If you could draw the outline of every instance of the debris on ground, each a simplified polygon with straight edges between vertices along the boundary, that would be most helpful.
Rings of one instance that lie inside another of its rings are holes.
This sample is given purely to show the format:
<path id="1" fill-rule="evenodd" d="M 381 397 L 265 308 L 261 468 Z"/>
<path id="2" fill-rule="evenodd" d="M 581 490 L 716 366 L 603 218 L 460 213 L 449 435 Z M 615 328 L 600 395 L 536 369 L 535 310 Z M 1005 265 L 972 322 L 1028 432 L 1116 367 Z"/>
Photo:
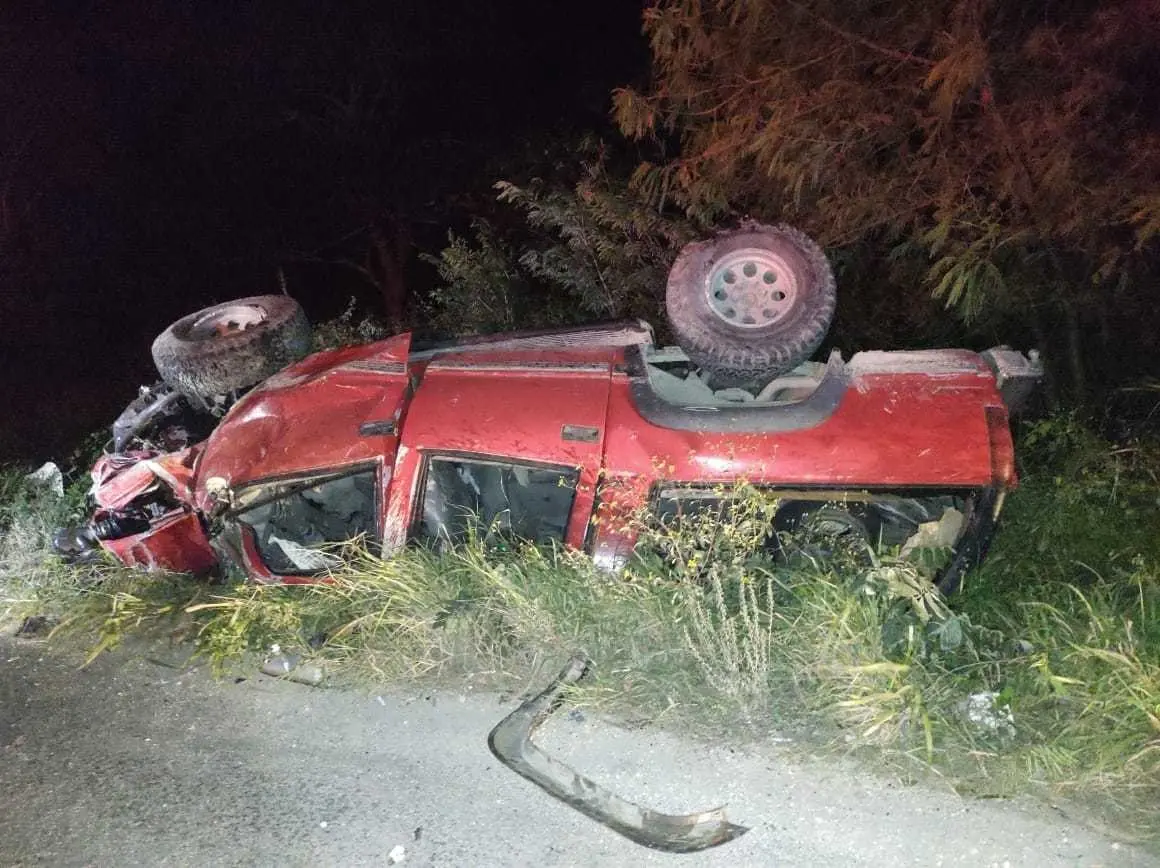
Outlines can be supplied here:
<path id="1" fill-rule="evenodd" d="M 46 615 L 34 615 L 24 618 L 13 634 L 16 638 L 27 639 L 45 638 L 57 624 L 56 620 Z"/>
<path id="2" fill-rule="evenodd" d="M 972 724 L 988 732 L 1015 735 L 1015 730 L 1013 714 L 1008 703 L 999 704 L 999 694 L 990 690 L 969 695 L 963 705 L 963 709 L 966 719 Z"/>
<path id="3" fill-rule="evenodd" d="M 900 552 L 900 557 L 905 558 L 915 550 L 924 549 L 951 549 L 961 537 L 966 521 L 965 515 L 957 509 L 948 506 L 938 521 L 924 522 L 918 525 L 918 530 L 906 540 Z"/>
<path id="4" fill-rule="evenodd" d="M 62 471 L 54 462 L 48 461 L 39 468 L 25 476 L 26 482 L 30 488 L 40 492 L 49 494 L 58 499 L 63 498 L 64 494 L 64 484 Z"/>
<path id="5" fill-rule="evenodd" d="M 488 741 L 492 753 L 511 769 L 564 803 L 641 845 L 669 852 L 693 852 L 719 845 L 743 835 L 749 828 L 728 822 L 723 808 L 681 815 L 666 814 L 642 807 L 619 797 L 545 753 L 532 743 L 531 736 L 558 705 L 562 691 L 583 676 L 591 662 L 585 657 L 577 654 L 545 690 L 524 702 L 491 731 Z"/>
<path id="6" fill-rule="evenodd" d="M 300 655 L 276 653 L 264 661 L 259 670 L 264 674 L 311 686 L 320 686 L 324 680 L 324 673 L 320 665 L 315 664 L 303 663 Z"/>

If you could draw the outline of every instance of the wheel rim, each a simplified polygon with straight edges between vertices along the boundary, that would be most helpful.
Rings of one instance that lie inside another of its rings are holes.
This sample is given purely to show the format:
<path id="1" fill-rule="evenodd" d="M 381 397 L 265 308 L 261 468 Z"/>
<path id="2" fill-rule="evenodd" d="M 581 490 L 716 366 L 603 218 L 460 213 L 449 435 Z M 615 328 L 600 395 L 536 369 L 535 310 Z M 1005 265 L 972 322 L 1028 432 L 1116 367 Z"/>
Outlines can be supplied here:
<path id="1" fill-rule="evenodd" d="M 261 305 L 235 304 L 213 309 L 195 320 L 189 328 L 189 337 L 194 340 L 204 340 L 223 337 L 242 332 L 266 322 L 268 317 L 265 309 Z"/>
<path id="2" fill-rule="evenodd" d="M 760 328 L 774 324 L 784 318 L 794 306 L 799 287 L 795 272 L 784 258 L 760 248 L 746 248 L 730 253 L 715 264 L 706 281 L 706 296 L 710 310 L 720 319 L 734 327 L 745 328 Z"/>

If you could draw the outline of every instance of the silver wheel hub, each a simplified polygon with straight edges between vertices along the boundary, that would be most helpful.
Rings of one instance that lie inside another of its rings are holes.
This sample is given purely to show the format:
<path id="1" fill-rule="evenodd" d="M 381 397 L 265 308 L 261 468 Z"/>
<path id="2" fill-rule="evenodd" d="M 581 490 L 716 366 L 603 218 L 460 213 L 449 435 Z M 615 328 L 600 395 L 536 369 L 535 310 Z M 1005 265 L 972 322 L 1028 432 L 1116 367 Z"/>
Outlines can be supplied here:
<path id="1" fill-rule="evenodd" d="M 746 248 L 729 253 L 713 266 L 706 283 L 706 296 L 710 310 L 720 319 L 733 326 L 743 328 L 759 328 L 773 324 L 785 317 L 794 306 L 798 291 L 798 281 L 793 270 L 784 258 L 761 248 Z"/>

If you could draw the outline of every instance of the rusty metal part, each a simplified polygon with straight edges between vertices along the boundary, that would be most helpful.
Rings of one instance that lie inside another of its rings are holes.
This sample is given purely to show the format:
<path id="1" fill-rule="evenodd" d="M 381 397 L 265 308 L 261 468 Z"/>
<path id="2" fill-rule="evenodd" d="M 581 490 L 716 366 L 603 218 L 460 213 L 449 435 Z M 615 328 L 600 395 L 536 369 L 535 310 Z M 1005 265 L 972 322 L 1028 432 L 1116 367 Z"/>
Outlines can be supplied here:
<path id="1" fill-rule="evenodd" d="M 544 691 L 524 702 L 490 732 L 488 742 L 492 753 L 511 769 L 571 807 L 643 846 L 670 852 L 695 852 L 730 841 L 747 832 L 749 828 L 728 822 L 723 808 L 681 815 L 666 814 L 642 807 L 619 797 L 540 750 L 530 739 L 534 731 L 558 705 L 563 688 L 581 678 L 591 663 L 587 658 L 577 654 Z"/>

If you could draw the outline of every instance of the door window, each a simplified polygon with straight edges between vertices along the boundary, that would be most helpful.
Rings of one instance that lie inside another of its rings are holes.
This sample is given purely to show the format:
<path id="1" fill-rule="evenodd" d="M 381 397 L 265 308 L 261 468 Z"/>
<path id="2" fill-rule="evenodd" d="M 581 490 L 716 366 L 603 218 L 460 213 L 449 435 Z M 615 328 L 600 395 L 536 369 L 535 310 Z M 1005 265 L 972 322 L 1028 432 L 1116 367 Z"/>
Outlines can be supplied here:
<path id="1" fill-rule="evenodd" d="M 421 540 L 456 544 L 465 541 L 474 533 L 483 536 L 495 535 L 542 543 L 563 542 L 572 507 L 579 475 L 575 469 L 461 457 L 430 457 L 427 462 L 421 506 L 415 534 Z"/>
<path id="2" fill-rule="evenodd" d="M 373 468 L 318 481 L 281 483 L 271 487 L 268 494 L 260 497 L 259 503 L 236 515 L 237 520 L 251 528 L 263 564 L 276 575 L 314 575 L 336 566 L 341 562 L 334 553 L 324 550 L 329 546 L 351 540 L 362 535 L 373 537 L 376 525 L 375 472 Z"/>

